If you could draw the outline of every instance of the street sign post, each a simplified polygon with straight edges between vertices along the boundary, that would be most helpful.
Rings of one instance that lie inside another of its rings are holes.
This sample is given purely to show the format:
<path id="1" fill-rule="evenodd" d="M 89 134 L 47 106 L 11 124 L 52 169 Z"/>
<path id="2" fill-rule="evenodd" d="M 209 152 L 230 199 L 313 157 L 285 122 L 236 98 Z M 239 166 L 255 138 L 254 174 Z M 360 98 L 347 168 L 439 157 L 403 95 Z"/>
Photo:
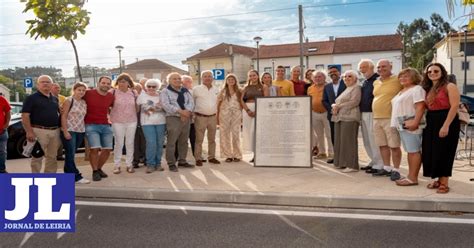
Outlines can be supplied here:
<path id="1" fill-rule="evenodd" d="M 225 78 L 225 70 L 223 69 L 213 69 L 212 72 L 213 72 L 214 80 L 224 80 Z"/>
<path id="2" fill-rule="evenodd" d="M 33 82 L 33 78 L 31 77 L 28 77 L 24 78 L 24 86 L 26 93 L 27 94 L 31 94 L 32 92 Z"/>
<path id="3" fill-rule="evenodd" d="M 33 86 L 33 79 L 30 77 L 26 77 L 28 78 L 24 78 L 24 88 L 32 88 Z"/>

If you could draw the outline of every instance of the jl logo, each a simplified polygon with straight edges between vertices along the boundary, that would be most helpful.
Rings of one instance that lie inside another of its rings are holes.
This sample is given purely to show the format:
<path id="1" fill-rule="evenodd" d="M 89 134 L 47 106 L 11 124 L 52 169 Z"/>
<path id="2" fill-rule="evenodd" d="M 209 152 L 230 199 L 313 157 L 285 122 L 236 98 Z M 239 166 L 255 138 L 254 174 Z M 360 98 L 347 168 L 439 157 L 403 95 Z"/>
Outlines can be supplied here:
<path id="1" fill-rule="evenodd" d="M 75 228 L 74 217 L 74 176 L 71 174 L 2 174 L 0 177 L 0 231 L 9 232 L 74 232 Z"/>

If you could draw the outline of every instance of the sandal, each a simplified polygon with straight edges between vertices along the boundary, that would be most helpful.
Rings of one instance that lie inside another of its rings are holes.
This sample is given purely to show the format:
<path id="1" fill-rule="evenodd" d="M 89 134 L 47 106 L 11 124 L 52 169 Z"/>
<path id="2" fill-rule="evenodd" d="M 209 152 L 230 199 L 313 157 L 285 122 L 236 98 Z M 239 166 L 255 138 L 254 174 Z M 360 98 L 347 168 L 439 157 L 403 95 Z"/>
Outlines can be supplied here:
<path id="1" fill-rule="evenodd" d="M 227 162 L 232 162 L 234 160 L 232 158 L 228 158 L 224 161 Z"/>
<path id="2" fill-rule="evenodd" d="M 428 190 L 429 189 L 436 189 L 440 187 L 441 183 L 438 181 L 434 181 L 430 183 L 427 185 Z"/>
<path id="3" fill-rule="evenodd" d="M 441 194 L 445 194 L 449 192 L 450 188 L 446 185 L 441 183 L 440 184 L 436 192 L 437 193 Z"/>
<path id="4" fill-rule="evenodd" d="M 117 167 L 113 169 L 113 173 L 116 174 L 120 174 L 121 172 L 121 171 L 120 167 Z"/>
<path id="5" fill-rule="evenodd" d="M 127 167 L 127 172 L 130 173 L 134 173 L 135 171 L 133 167 Z"/>
<path id="6" fill-rule="evenodd" d="M 418 182 L 414 182 L 408 178 L 402 178 L 404 179 L 396 180 L 396 185 L 399 186 L 414 186 L 418 185 Z"/>

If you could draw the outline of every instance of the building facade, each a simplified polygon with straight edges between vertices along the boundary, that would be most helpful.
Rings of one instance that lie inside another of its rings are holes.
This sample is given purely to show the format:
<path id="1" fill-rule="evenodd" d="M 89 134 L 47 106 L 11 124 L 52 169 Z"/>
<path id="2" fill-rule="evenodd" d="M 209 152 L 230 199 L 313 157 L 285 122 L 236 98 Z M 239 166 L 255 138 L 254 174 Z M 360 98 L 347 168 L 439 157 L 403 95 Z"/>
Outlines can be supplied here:
<path id="1" fill-rule="evenodd" d="M 464 41 L 465 39 L 463 31 L 459 33 L 450 34 L 444 38 L 434 46 L 436 52 L 433 61 L 440 63 L 444 66 L 449 74 L 454 74 L 456 77 L 458 87 L 461 93 L 465 91 L 467 95 L 474 96 L 474 72 L 470 68 L 471 57 L 474 56 L 474 32 L 467 33 L 466 53 L 464 51 Z M 465 53 L 466 55 L 466 67 L 467 77 L 464 76 L 464 69 Z M 464 84 L 466 78 L 466 92 L 464 89 Z"/>

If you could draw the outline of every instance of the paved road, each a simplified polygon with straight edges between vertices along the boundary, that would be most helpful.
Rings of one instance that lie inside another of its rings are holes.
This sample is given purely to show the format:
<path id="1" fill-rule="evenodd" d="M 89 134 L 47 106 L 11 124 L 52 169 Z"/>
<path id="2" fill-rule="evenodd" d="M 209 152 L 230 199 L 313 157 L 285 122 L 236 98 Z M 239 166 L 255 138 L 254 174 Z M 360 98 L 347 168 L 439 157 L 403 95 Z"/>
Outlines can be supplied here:
<path id="1" fill-rule="evenodd" d="M 279 209 L 239 207 L 222 205 L 189 205 L 185 206 L 146 202 L 123 202 L 113 201 L 103 202 L 83 200 L 76 205 L 77 217 L 77 233 L 0 233 L 0 247 L 174 247 L 385 247 L 474 247 L 474 215 L 450 215 L 443 213 L 414 213 L 404 212 L 362 211 L 307 209 Z"/>

